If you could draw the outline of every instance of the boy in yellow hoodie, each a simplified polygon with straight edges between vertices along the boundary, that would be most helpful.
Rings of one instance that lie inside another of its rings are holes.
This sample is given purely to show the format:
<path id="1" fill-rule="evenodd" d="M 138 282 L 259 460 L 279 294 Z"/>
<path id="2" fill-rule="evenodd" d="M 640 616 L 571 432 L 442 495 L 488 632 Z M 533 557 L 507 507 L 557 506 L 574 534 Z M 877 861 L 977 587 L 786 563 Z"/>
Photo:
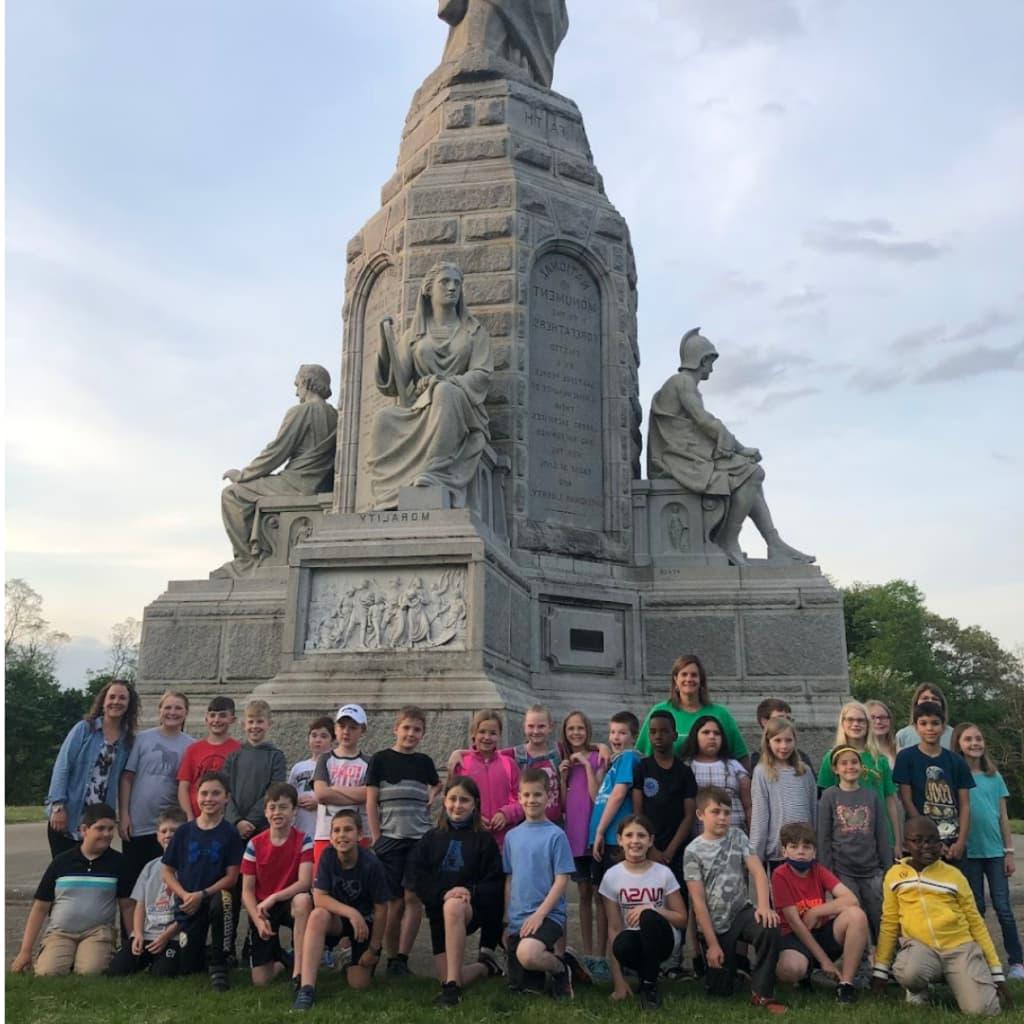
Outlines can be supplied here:
<path id="1" fill-rule="evenodd" d="M 1008 997 L 1002 966 L 985 925 L 976 908 L 969 885 L 960 871 L 940 859 L 942 848 L 937 827 L 931 818 L 913 817 L 905 826 L 904 841 L 911 854 L 888 869 L 883 882 L 883 908 L 872 985 L 874 991 L 884 990 L 891 969 L 898 983 L 907 990 L 907 1002 L 920 1005 L 927 1002 L 928 986 L 945 978 L 962 1012 L 974 1015 L 996 1015 Z"/>

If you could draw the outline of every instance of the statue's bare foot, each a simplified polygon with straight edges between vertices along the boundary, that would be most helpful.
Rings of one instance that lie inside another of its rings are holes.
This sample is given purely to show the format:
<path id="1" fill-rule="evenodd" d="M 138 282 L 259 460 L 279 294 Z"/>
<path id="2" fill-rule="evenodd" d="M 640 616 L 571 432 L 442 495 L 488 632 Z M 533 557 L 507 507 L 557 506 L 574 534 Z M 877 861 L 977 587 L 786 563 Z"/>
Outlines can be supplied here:
<path id="1" fill-rule="evenodd" d="M 749 562 L 745 554 L 740 548 L 737 540 L 718 540 L 717 545 L 727 557 L 732 564 L 738 567 L 747 567 Z"/>
<path id="2" fill-rule="evenodd" d="M 789 545 L 782 540 L 776 531 L 766 540 L 767 548 L 767 554 L 769 561 L 790 561 L 803 564 L 810 564 L 816 561 L 816 557 L 802 552 Z"/>

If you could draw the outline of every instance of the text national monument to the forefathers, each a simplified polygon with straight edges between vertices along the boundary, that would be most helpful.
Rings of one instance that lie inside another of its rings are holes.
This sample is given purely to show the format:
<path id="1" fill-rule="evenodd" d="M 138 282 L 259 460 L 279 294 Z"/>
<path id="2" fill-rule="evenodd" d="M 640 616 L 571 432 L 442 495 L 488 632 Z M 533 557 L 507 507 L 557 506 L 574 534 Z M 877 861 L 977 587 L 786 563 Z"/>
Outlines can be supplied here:
<path id="1" fill-rule="evenodd" d="M 802 743 L 821 746 L 848 684 L 840 597 L 809 556 L 783 539 L 770 514 L 771 464 L 714 415 L 709 381 L 717 360 L 737 358 L 691 325 L 711 318 L 680 308 L 678 336 L 645 340 L 662 384 L 645 418 L 638 398 L 637 271 L 628 226 L 607 195 L 576 103 L 551 88 L 557 52 L 570 26 L 565 0 L 441 0 L 437 43 L 442 59 L 413 96 L 401 135 L 395 172 L 381 187 L 381 204 L 344 247 L 345 298 L 340 361 L 297 366 L 292 406 L 282 379 L 280 423 L 257 410 L 269 443 L 242 468 L 228 470 L 222 502 L 226 561 L 203 579 L 175 581 L 145 611 L 139 677 L 147 695 L 172 685 L 200 701 L 214 694 L 266 698 L 274 709 L 276 742 L 298 755 L 310 717 L 354 700 L 370 712 L 368 749 L 385 744 L 394 710 L 410 701 L 428 709 L 427 750 L 439 755 L 464 744 L 469 713 L 484 706 L 506 709 L 514 742 L 526 707 L 541 701 L 558 716 L 577 706 L 598 719 L 624 707 L 640 713 L 667 692 L 670 663 L 682 652 L 700 655 L 712 680 L 714 698 L 752 725 L 754 705 L 767 694 L 785 696 L 802 724 Z M 764 537 L 767 558 L 750 557 L 739 544 L 747 520 Z"/>

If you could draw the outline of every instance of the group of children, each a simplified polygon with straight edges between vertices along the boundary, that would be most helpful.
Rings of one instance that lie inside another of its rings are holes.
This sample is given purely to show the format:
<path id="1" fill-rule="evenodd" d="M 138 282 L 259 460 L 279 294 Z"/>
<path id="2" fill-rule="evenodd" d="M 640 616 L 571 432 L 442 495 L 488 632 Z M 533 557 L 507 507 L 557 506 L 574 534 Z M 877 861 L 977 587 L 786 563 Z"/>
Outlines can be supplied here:
<path id="1" fill-rule="evenodd" d="M 110 849 L 117 817 L 107 804 L 90 804 L 83 815 L 81 845 L 55 858 L 41 881 L 13 970 L 28 968 L 35 941 L 47 925 L 35 973 L 185 974 L 207 969 L 214 990 L 228 989 L 240 908 L 246 908 L 250 928 L 243 952 L 256 986 L 290 971 L 296 1011 L 313 1007 L 318 972 L 325 961 L 339 963 L 352 989 L 366 988 L 383 956 L 389 978 L 410 974 L 408 959 L 425 913 L 443 1007 L 455 1005 L 473 981 L 507 972 L 510 989 L 571 999 L 575 983 L 609 978 L 615 1001 L 632 996 L 627 974 L 636 975 L 641 1006 L 657 1008 L 659 976 L 680 976 L 687 928 L 708 993 L 727 996 L 746 972 L 754 1005 L 781 1014 L 775 982 L 807 984 L 813 969 L 833 979 L 839 1002 L 851 1002 L 873 946 L 875 988 L 893 976 L 913 1000 L 925 999 L 929 985 L 945 976 L 966 1012 L 996 1013 L 1005 994 L 1003 969 L 981 917 L 987 878 L 1014 976 L 1024 977 L 1005 879 L 1013 868 L 1003 781 L 989 760 L 977 726 L 961 726 L 951 737 L 962 757 L 942 747 L 946 704 L 933 686 L 914 696 L 915 743 L 896 753 L 882 744 L 881 711 L 850 701 L 840 712 L 836 741 L 816 779 L 785 702 L 771 698 L 758 707 L 762 746 L 753 769 L 731 753 L 728 732 L 713 714 L 700 715 L 682 738 L 672 712 L 655 708 L 644 725 L 650 756 L 633 750 L 641 724 L 629 710 L 611 716 L 606 744 L 595 741 L 591 722 L 581 710 L 566 715 L 556 739 L 551 713 L 539 704 L 525 712 L 525 743 L 504 748 L 500 713 L 486 708 L 472 716 L 468 748 L 452 752 L 438 814 L 430 810 L 443 791 L 435 763 L 417 749 L 427 728 L 424 711 L 408 705 L 396 715 L 393 746 L 368 757 L 359 749 L 368 723 L 364 708 L 351 703 L 309 725 L 310 757 L 287 771 L 283 754 L 269 742 L 270 708 L 251 700 L 243 714 L 244 745 L 229 737 L 235 706 L 224 696 L 209 702 L 206 739 L 183 744 L 187 698 L 168 692 L 159 703 L 159 726 L 138 735 L 120 789 L 123 856 Z M 578 885 L 581 956 L 567 946 L 567 887 Z M 120 906 L 124 939 L 115 955 L 114 905 Z M 467 958 L 467 937 L 478 932 L 479 954 Z M 291 952 L 281 947 L 281 927 L 292 932 Z M 159 756 L 170 771 L 151 770 Z"/>

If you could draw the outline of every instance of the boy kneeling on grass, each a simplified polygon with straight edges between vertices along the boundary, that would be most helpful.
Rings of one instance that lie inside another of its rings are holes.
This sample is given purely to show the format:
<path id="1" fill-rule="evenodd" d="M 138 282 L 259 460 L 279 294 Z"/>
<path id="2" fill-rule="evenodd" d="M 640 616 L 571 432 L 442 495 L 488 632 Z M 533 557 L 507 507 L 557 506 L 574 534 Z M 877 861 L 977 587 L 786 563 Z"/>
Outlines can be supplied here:
<path id="1" fill-rule="evenodd" d="M 332 850 L 324 853 L 320 860 L 313 892 L 313 908 L 306 926 L 302 952 L 301 984 L 297 991 L 292 1009 L 298 1011 L 311 1010 L 314 1004 L 316 978 L 327 937 L 351 939 L 351 961 L 345 972 L 350 989 L 367 989 L 380 958 L 391 888 L 383 866 L 373 853 L 360 847 L 360 816 L 357 807 L 339 809 L 333 817 L 331 827 Z"/>
<path id="2" fill-rule="evenodd" d="M 1000 960 L 962 872 L 941 860 L 942 846 L 939 829 L 931 817 L 912 817 L 904 829 L 904 844 L 911 853 L 888 870 L 884 880 L 882 919 L 875 959 L 872 991 L 884 992 L 891 970 L 897 982 L 905 989 L 908 1004 L 927 1005 L 930 985 L 945 979 L 963 1013 L 977 1015 L 997 1015 L 1001 1004 L 1011 1005 Z"/>
<path id="3" fill-rule="evenodd" d="M 782 938 L 777 970 L 778 980 L 797 984 L 808 977 L 814 960 L 828 976 L 839 980 L 836 996 L 838 1003 L 851 1003 L 857 999 L 853 981 L 868 941 L 868 921 L 855 896 L 834 874 L 816 862 L 816 831 L 809 823 L 793 822 L 780 828 L 779 845 L 785 861 L 772 875 L 772 884 L 775 906 L 781 917 Z M 840 959 L 842 967 L 838 970 L 834 962 Z"/>
<path id="4" fill-rule="evenodd" d="M 130 887 L 125 873 L 122 854 L 109 848 L 116 829 L 116 814 L 108 804 L 97 803 L 85 806 L 81 823 L 82 842 L 74 848 L 58 854 L 46 869 L 35 894 L 19 952 L 11 965 L 11 972 L 18 973 L 32 967 L 32 950 L 42 927 L 46 925 L 42 946 L 34 966 L 36 976 L 54 976 L 70 974 L 99 975 L 106 970 L 113 954 L 116 910 L 119 905 L 127 929 L 131 904 L 129 897 Z"/>
<path id="5" fill-rule="evenodd" d="M 207 772 L 200 777 L 196 792 L 200 813 L 197 818 L 180 826 L 174 834 L 162 858 L 164 882 L 175 897 L 175 920 L 180 930 L 177 974 L 202 972 L 205 962 L 213 989 L 222 993 L 230 988 L 226 959 L 234 946 L 231 891 L 237 882 L 245 844 L 236 829 L 224 817 L 229 795 L 228 779 L 221 772 Z M 207 958 L 206 943 L 208 931 L 212 940 Z"/>
<path id="6" fill-rule="evenodd" d="M 283 925 L 293 931 L 294 960 L 292 966 L 293 985 L 298 988 L 302 963 L 302 947 L 306 923 L 312 907 L 310 891 L 312 880 L 313 842 L 311 837 L 293 825 L 298 805 L 298 793 L 293 785 L 286 783 L 272 783 L 266 791 L 264 811 L 270 828 L 253 836 L 247 844 L 241 866 L 243 880 L 242 899 L 250 921 L 247 949 L 253 985 L 259 987 L 265 985 L 284 970 L 286 964 L 279 940 L 279 930 Z"/>
<path id="7" fill-rule="evenodd" d="M 686 847 L 683 869 L 694 917 L 698 926 L 706 964 L 705 987 L 710 996 L 730 996 L 734 991 L 737 972 L 737 944 L 743 942 L 755 949 L 757 963 L 751 974 L 752 1004 L 774 1014 L 786 1013 L 786 1007 L 773 997 L 780 938 L 777 913 L 771 909 L 768 877 L 746 833 L 731 824 L 732 797 L 728 790 L 713 785 L 698 790 L 696 805 L 703 832 Z M 753 907 L 748 898 L 748 874 L 753 878 L 758 906 Z"/>

